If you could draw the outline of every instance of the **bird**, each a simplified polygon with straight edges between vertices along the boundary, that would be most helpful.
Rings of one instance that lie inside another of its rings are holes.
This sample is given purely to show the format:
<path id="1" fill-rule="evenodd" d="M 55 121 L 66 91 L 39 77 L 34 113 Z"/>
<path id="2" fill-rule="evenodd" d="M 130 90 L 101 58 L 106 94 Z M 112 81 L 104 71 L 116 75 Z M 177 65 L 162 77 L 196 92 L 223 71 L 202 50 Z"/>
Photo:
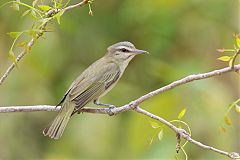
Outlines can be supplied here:
<path id="1" fill-rule="evenodd" d="M 79 113 L 81 108 L 85 107 L 89 102 L 93 102 L 96 106 L 104 106 L 109 108 L 109 110 L 115 107 L 114 105 L 101 103 L 99 99 L 111 90 L 116 84 L 123 74 L 130 61 L 137 55 L 142 54 L 147 54 L 148 52 L 143 50 L 137 49 L 132 43 L 127 41 L 123 41 L 112 45 L 107 48 L 107 53 L 101 58 L 96 61 L 83 71 L 70 86 L 60 102 L 57 106 L 61 105 L 61 109 L 59 110 L 58 114 L 48 127 L 46 127 L 43 131 L 44 136 L 47 136 L 53 139 L 58 139 L 62 136 L 65 129 L 70 119 L 75 113 Z"/>

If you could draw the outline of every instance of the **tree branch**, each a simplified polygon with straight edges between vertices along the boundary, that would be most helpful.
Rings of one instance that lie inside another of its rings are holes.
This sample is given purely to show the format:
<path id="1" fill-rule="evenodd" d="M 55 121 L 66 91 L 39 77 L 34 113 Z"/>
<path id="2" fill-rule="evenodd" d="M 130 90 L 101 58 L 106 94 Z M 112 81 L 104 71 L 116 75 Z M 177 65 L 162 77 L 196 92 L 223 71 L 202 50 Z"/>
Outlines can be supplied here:
<path id="1" fill-rule="evenodd" d="M 40 38 L 43 34 L 46 28 L 47 24 L 47 23 L 48 22 L 44 23 L 40 29 L 40 30 L 44 31 L 42 32 L 37 34 L 36 39 L 32 38 L 28 43 L 27 46 L 28 49 L 25 48 L 17 57 L 16 60 L 17 63 L 26 55 L 35 43 L 36 40 Z M 83 6 L 89 2 L 89 0 L 82 0 L 82 1 L 76 4 L 68 6 L 68 7 L 61 9 L 52 9 L 47 12 L 46 15 L 47 18 L 54 16 L 56 14 L 61 11 L 68 11 L 74 8 Z M 0 79 L 0 85 L 4 84 L 3 83 L 15 67 L 16 66 L 15 63 L 12 63 L 5 72 Z"/>
<path id="2" fill-rule="evenodd" d="M 185 130 L 181 129 L 178 128 L 166 120 L 149 112 L 145 110 L 140 108 L 141 107 L 136 107 L 134 110 L 139 113 L 142 114 L 143 114 L 164 124 L 174 131 L 180 138 L 183 138 L 189 142 L 200 147 L 204 149 L 213 151 L 217 153 L 221 154 L 233 159 L 238 159 L 240 158 L 240 154 L 235 152 L 228 152 L 215 148 L 211 146 L 206 145 L 198 141 L 191 138 L 191 134 L 190 136 Z"/>
<path id="3" fill-rule="evenodd" d="M 163 87 L 146 94 L 135 100 L 123 106 L 111 109 L 105 108 L 84 108 L 80 110 L 81 112 L 94 113 L 102 114 L 115 115 L 120 114 L 120 113 L 132 110 L 136 112 L 147 116 L 160 122 L 164 124 L 168 127 L 175 132 L 178 138 L 177 142 L 178 144 L 180 143 L 180 139 L 183 138 L 189 142 L 201 148 L 215 152 L 226 156 L 233 159 L 238 159 L 240 158 L 240 154 L 235 152 L 229 152 L 218 149 L 211 146 L 206 145 L 196 140 L 192 139 L 190 135 L 184 130 L 178 128 L 171 123 L 166 120 L 147 111 L 139 107 L 138 105 L 147 100 L 157 95 L 172 89 L 178 86 L 197 80 L 205 79 L 227 73 L 233 71 L 239 71 L 240 69 L 240 64 L 239 64 L 232 67 L 228 67 L 208 72 L 204 73 L 191 75 L 183 78 L 179 80 L 173 82 Z M 0 107 L 0 113 L 19 112 L 25 112 L 46 111 L 59 111 L 61 107 L 59 106 L 41 105 L 37 105 L 35 106 L 18 106 Z"/>

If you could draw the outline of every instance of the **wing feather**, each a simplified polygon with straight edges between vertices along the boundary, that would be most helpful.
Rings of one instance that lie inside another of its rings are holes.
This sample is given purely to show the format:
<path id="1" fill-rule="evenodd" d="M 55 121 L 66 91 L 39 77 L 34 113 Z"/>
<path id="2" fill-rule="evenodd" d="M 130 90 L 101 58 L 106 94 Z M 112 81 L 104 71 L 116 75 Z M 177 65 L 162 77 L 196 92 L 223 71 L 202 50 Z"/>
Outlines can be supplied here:
<path id="1" fill-rule="evenodd" d="M 80 108 L 84 106 L 91 101 L 98 98 L 100 96 L 112 85 L 119 79 L 121 74 L 120 69 L 115 63 L 108 63 L 110 64 L 105 66 L 107 67 L 102 67 L 101 71 L 95 73 L 94 77 L 90 77 L 92 76 L 90 74 L 89 77 L 85 78 L 86 80 L 89 79 L 90 83 L 88 83 L 87 87 L 86 87 L 82 91 L 83 87 L 81 87 L 81 92 L 77 87 L 77 86 L 81 86 L 81 83 L 85 83 L 84 85 L 86 85 L 86 83 L 87 82 L 82 81 L 78 84 L 76 86 L 71 92 L 70 90 L 71 100 L 76 104 L 76 108 Z"/>

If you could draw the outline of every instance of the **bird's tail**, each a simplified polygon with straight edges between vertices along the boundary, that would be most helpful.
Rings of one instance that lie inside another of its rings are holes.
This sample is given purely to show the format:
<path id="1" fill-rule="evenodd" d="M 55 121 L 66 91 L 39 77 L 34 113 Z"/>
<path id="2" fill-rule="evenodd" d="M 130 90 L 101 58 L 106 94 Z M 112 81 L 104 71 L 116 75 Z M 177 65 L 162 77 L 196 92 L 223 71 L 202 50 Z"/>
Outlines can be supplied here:
<path id="1" fill-rule="evenodd" d="M 61 137 L 68 122 L 75 107 L 75 105 L 67 100 L 66 99 L 63 103 L 62 107 L 57 116 L 52 122 L 50 125 L 51 126 L 46 127 L 43 131 L 44 136 L 49 136 L 51 138 L 55 139 L 59 139 Z"/>

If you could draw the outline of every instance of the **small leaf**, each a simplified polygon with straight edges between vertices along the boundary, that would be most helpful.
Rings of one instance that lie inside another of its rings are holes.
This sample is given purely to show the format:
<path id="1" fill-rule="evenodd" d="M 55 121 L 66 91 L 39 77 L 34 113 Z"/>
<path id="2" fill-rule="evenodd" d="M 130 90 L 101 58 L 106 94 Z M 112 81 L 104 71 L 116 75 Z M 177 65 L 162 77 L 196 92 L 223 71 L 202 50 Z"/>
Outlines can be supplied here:
<path id="1" fill-rule="evenodd" d="M 38 0 L 34 0 L 32 3 L 33 8 L 36 4 L 37 4 Z"/>
<path id="2" fill-rule="evenodd" d="M 47 11 L 51 9 L 51 7 L 46 5 L 38 5 L 38 9 L 39 8 L 44 11 Z"/>
<path id="3" fill-rule="evenodd" d="M 235 111 L 238 113 L 240 113 L 240 106 L 236 104 L 235 105 Z"/>
<path id="4" fill-rule="evenodd" d="M 155 129 L 159 128 L 161 126 L 159 124 L 153 121 L 150 121 L 151 127 Z"/>
<path id="5" fill-rule="evenodd" d="M 23 12 L 22 17 L 26 16 L 27 15 L 31 12 L 31 10 L 27 10 Z"/>
<path id="6" fill-rule="evenodd" d="M 60 12 L 56 14 L 56 18 L 59 25 L 61 22 L 61 17 L 64 13 L 64 10 L 60 11 Z"/>
<path id="7" fill-rule="evenodd" d="M 231 59 L 231 57 L 227 56 L 221 56 L 223 57 L 219 57 L 218 60 L 225 61 L 230 61 Z"/>
<path id="8" fill-rule="evenodd" d="M 232 67 L 232 63 L 233 59 L 232 57 L 229 62 L 229 67 Z"/>
<path id="9" fill-rule="evenodd" d="M 158 138 L 160 142 L 161 141 L 163 137 L 164 133 L 163 134 L 163 129 L 161 129 L 158 134 Z"/>
<path id="10" fill-rule="evenodd" d="M 19 47 L 24 47 L 26 43 L 27 42 L 21 42 L 16 45 Z"/>
<path id="11" fill-rule="evenodd" d="M 234 51 L 235 50 L 237 50 L 237 48 L 235 44 L 233 44 Z"/>
<path id="12" fill-rule="evenodd" d="M 236 34 L 234 35 L 238 48 L 240 48 L 240 34 Z"/>
<path id="13" fill-rule="evenodd" d="M 61 17 L 60 16 L 56 16 L 58 24 L 60 25 L 61 23 Z"/>
<path id="14" fill-rule="evenodd" d="M 14 39 L 18 37 L 22 32 L 11 32 L 7 33 L 10 37 Z"/>
<path id="15" fill-rule="evenodd" d="M 9 56 L 11 60 L 12 60 L 16 67 L 18 67 L 17 61 L 14 55 L 14 53 L 11 49 L 9 52 Z"/>
<path id="16" fill-rule="evenodd" d="M 225 116 L 224 119 L 225 123 L 230 126 L 231 126 L 232 122 L 230 118 L 227 116 Z"/>
<path id="17" fill-rule="evenodd" d="M 178 114 L 178 118 L 179 120 L 183 118 L 182 117 L 185 115 L 186 111 L 186 108 L 185 108 Z"/>

